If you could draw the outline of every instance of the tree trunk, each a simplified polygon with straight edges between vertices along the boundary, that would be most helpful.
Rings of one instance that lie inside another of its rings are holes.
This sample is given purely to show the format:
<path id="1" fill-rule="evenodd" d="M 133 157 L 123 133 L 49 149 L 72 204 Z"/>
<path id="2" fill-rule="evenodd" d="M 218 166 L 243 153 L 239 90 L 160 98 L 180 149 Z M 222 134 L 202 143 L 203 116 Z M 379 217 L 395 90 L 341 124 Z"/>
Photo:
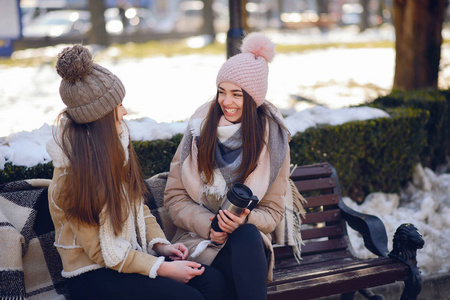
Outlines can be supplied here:
<path id="1" fill-rule="evenodd" d="M 360 27 L 360 32 L 362 32 L 369 28 L 370 27 L 369 20 L 370 15 L 369 6 L 369 0 L 360 0 L 360 3 L 363 9 L 361 16 L 359 27 Z"/>
<path id="2" fill-rule="evenodd" d="M 89 40 L 90 44 L 96 44 L 104 46 L 109 46 L 109 37 L 106 31 L 104 14 L 105 10 L 105 5 L 103 0 L 89 0 L 89 9 L 91 16 L 91 21 L 92 27 L 89 34 Z"/>
<path id="3" fill-rule="evenodd" d="M 246 0 L 229 0 L 229 9 L 230 25 L 229 29 L 227 33 L 227 59 L 239 53 L 242 40 L 246 34 L 246 30 L 244 29 L 246 17 L 246 12 L 245 8 Z"/>
<path id="4" fill-rule="evenodd" d="M 386 20 L 385 19 L 384 12 L 386 8 L 386 0 L 380 0 L 377 6 L 377 16 L 379 17 L 379 21 L 382 23 L 385 23 Z M 380 23 L 376 24 L 379 25 L 380 25 Z"/>
<path id="5" fill-rule="evenodd" d="M 203 10 L 203 20 L 204 20 L 203 24 L 202 33 L 206 34 L 211 36 L 211 40 L 214 41 L 216 33 L 215 34 L 214 21 L 213 3 L 214 1 L 212 0 L 203 0 L 204 5 Z"/>
<path id="6" fill-rule="evenodd" d="M 411 90 L 429 87 L 437 88 L 439 67 L 442 39 L 441 33 L 444 14 L 445 0 L 394 0 L 393 14 L 396 37 L 396 49 L 395 72 L 393 89 Z"/>
<path id="7" fill-rule="evenodd" d="M 319 16 L 323 14 L 327 14 L 329 12 L 328 7 L 328 0 L 316 0 L 317 10 Z"/>
<path id="8" fill-rule="evenodd" d="M 278 8 L 278 10 L 280 14 L 284 12 L 284 0 L 277 0 Z"/>

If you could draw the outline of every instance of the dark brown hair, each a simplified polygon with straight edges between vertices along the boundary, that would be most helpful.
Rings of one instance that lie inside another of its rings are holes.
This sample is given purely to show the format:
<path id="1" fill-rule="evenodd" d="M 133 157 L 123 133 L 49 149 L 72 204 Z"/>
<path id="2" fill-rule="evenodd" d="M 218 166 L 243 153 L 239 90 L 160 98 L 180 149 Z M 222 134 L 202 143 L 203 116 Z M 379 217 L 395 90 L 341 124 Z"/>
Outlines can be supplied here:
<path id="1" fill-rule="evenodd" d="M 130 142 L 128 146 L 129 160 L 125 163 L 125 152 L 121 144 L 117 131 L 115 121 L 117 117 L 116 109 L 104 117 L 94 122 L 83 124 L 78 124 L 72 120 L 68 114 L 64 112 L 58 117 L 61 128 L 61 139 L 56 138 L 70 162 L 67 178 L 64 182 L 61 195 L 64 200 L 59 204 L 66 213 L 67 217 L 76 223 L 86 225 L 100 225 L 99 216 L 103 208 L 106 208 L 106 217 L 110 218 L 115 234 L 118 235 L 122 230 L 122 226 L 132 209 L 141 201 L 146 189 L 137 157 Z M 61 122 L 63 115 L 65 120 Z"/>
<path id="2" fill-rule="evenodd" d="M 235 173 L 237 176 L 236 182 L 243 182 L 257 166 L 257 163 L 265 142 L 264 137 L 266 129 L 266 121 L 268 118 L 272 120 L 285 130 L 287 130 L 284 125 L 272 117 L 267 102 L 258 107 L 252 97 L 242 89 L 244 98 L 243 105 L 243 110 L 241 122 L 242 150 L 242 161 Z M 216 94 L 215 101 L 211 106 L 203 124 L 198 143 L 198 169 L 199 173 L 203 172 L 207 183 L 213 183 L 213 179 L 215 155 L 215 149 L 217 137 L 217 129 L 219 121 L 223 113 L 218 102 L 219 93 Z"/>

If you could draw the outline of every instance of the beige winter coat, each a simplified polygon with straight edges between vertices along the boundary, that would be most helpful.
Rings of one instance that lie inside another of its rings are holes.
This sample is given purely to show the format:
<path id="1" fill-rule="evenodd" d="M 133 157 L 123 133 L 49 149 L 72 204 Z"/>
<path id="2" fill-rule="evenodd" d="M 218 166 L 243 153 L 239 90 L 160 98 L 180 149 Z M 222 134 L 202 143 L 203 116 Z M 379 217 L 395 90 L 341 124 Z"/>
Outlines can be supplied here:
<path id="1" fill-rule="evenodd" d="M 187 246 L 191 255 L 202 240 L 209 240 L 209 236 L 211 225 L 210 217 L 215 215 L 204 207 L 191 199 L 185 189 L 181 178 L 180 165 L 180 147 L 179 147 L 172 161 L 166 187 L 164 199 L 164 205 L 174 223 L 179 228 L 171 242 L 181 242 Z M 288 147 L 283 165 L 277 177 L 267 192 L 256 207 L 252 210 L 248 218 L 248 223 L 254 224 L 260 231 L 266 246 L 270 251 L 271 255 L 269 264 L 268 277 L 270 282 L 272 279 L 272 274 L 274 263 L 274 258 L 270 232 L 273 232 L 284 216 L 284 201 L 288 187 L 289 170 L 290 162 L 290 152 Z M 204 252 L 197 257 L 189 256 L 189 260 L 196 261 L 203 264 L 210 265 L 223 245 L 217 246 L 211 243 Z M 209 203 L 201 203 L 207 206 Z"/>
<path id="2" fill-rule="evenodd" d="M 55 245 L 61 257 L 64 277 L 73 277 L 88 271 L 105 267 L 125 273 L 136 273 L 156 278 L 158 269 L 165 257 L 158 257 L 138 249 L 133 249 L 130 245 L 129 241 L 118 241 L 121 243 L 109 243 L 124 248 L 124 258 L 119 263 L 112 265 L 108 265 L 108 259 L 105 259 L 105 254 L 118 253 L 111 249 L 105 249 L 102 244 L 108 244 L 105 240 L 101 238 L 100 227 L 94 226 L 77 226 L 68 220 L 59 205 L 64 199 L 60 197 L 61 187 L 66 177 L 66 172 L 71 169 L 55 168 L 52 181 L 49 188 L 49 208 L 55 228 Z M 148 244 L 144 247 L 147 251 L 156 255 L 151 249 L 155 243 L 162 243 L 169 244 L 163 232 L 148 207 L 144 204 L 143 209 L 143 217 L 133 216 L 134 220 L 145 220 L 145 224 L 140 224 L 139 227 L 145 228 L 145 238 Z"/>

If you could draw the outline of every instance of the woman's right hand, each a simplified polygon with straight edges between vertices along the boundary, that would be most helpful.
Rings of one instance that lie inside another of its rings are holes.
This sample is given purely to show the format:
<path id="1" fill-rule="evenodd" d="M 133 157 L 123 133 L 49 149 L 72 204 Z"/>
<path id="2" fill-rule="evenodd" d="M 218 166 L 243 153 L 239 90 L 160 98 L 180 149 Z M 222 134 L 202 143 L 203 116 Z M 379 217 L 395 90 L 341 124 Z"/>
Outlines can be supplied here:
<path id="1" fill-rule="evenodd" d="M 220 245 L 225 243 L 225 242 L 228 237 L 228 233 L 224 232 L 220 232 L 214 231 L 211 227 L 210 232 L 210 240 L 216 244 Z M 212 221 L 214 218 L 215 217 L 210 217 L 210 221 Z"/>
<path id="2" fill-rule="evenodd" d="M 196 276 L 200 275 L 204 272 L 205 268 L 198 263 L 190 261 L 173 261 L 171 262 L 163 262 L 159 268 L 157 272 L 158 276 L 169 278 L 182 283 L 187 283 L 191 279 Z"/>

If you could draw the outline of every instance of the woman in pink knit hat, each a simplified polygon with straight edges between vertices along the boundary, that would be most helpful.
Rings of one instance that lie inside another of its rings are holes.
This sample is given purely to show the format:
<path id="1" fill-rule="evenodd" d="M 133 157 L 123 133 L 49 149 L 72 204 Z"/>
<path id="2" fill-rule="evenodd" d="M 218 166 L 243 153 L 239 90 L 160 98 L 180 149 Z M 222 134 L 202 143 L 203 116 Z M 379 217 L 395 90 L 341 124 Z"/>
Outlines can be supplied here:
<path id="1" fill-rule="evenodd" d="M 273 59 L 275 46 L 268 37 L 260 33 L 251 33 L 243 40 L 241 52 L 227 60 L 221 68 L 216 78 L 217 92 L 215 99 L 201 106 L 190 119 L 185 133 L 171 164 L 169 177 L 166 186 L 164 204 L 178 229 L 172 242 L 183 242 L 190 251 L 189 260 L 212 266 L 221 271 L 227 281 L 227 299 L 267 299 L 267 282 L 271 280 L 274 260 L 270 235 L 284 216 L 284 200 L 288 187 L 290 156 L 288 143 L 290 138 L 279 110 L 265 99 L 268 85 L 268 63 Z M 253 200 L 248 208 L 236 209 L 240 202 L 235 200 L 236 196 L 240 200 Z"/>

